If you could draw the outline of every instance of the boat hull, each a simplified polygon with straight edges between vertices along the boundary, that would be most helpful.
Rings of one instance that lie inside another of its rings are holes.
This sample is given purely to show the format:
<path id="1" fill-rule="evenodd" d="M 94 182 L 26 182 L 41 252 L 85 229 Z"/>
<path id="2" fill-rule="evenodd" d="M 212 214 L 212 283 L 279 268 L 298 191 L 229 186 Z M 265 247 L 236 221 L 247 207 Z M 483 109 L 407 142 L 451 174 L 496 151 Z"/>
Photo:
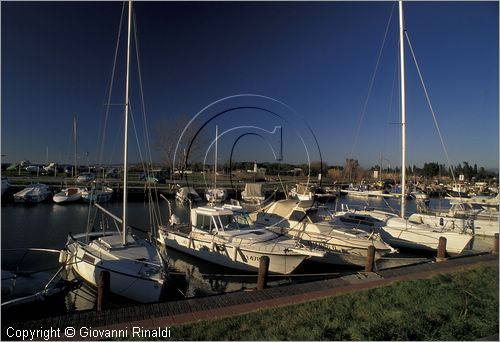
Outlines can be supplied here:
<path id="1" fill-rule="evenodd" d="M 256 272 L 259 268 L 261 256 L 268 256 L 270 260 L 269 267 L 269 271 L 273 273 L 284 274 L 288 274 L 294 271 L 308 256 L 294 253 L 275 253 L 263 251 L 253 251 L 243 247 L 238 247 L 233 245 L 217 243 L 203 239 L 198 239 L 178 232 L 166 230 L 160 230 L 158 241 L 165 246 L 216 264 L 241 271 Z"/>
<path id="2" fill-rule="evenodd" d="M 157 302 L 162 299 L 164 281 L 162 276 L 152 277 L 146 277 L 141 275 L 146 267 L 145 263 L 139 260 L 119 259 L 106 259 L 98 255 L 87 245 L 82 245 L 74 242 L 67 245 L 68 257 L 67 264 L 85 281 L 96 287 L 98 286 L 99 279 L 101 271 L 108 271 L 110 275 L 110 291 L 114 294 L 142 303 L 148 303 Z"/>
<path id="3" fill-rule="evenodd" d="M 382 227 L 380 234 L 383 240 L 392 246 L 405 249 L 414 249 L 426 251 L 437 251 L 440 237 L 445 237 L 447 242 L 446 245 L 446 251 L 450 254 L 460 254 L 469 246 L 472 239 L 472 235 L 448 231 L 443 231 L 427 229 L 420 229 L 415 226 L 410 224 L 407 228 L 387 226 Z"/>

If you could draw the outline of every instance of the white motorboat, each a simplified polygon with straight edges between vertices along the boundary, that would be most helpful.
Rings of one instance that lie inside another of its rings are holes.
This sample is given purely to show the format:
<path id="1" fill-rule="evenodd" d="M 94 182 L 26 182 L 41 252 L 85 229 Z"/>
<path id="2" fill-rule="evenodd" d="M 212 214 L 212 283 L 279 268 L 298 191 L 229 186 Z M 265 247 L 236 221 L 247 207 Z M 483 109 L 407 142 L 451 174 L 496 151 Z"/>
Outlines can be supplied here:
<path id="1" fill-rule="evenodd" d="M 472 236 L 461 229 L 450 226 L 433 226 L 422 222 L 411 216 L 408 218 L 402 218 L 395 214 L 383 211 L 366 208 L 360 210 L 354 209 L 350 209 L 346 206 L 343 206 L 343 210 L 335 214 L 345 226 L 364 230 L 368 232 L 378 232 L 384 241 L 394 247 L 429 251 L 433 251 L 437 250 L 439 238 L 444 236 L 447 240 L 447 251 L 452 254 L 458 254 L 468 247 L 471 240 Z"/>
<path id="2" fill-rule="evenodd" d="M 194 256 L 219 265 L 243 271 L 258 271 L 261 256 L 268 256 L 270 260 L 269 271 L 273 273 L 288 274 L 292 272 L 307 258 L 312 255 L 322 255 L 322 253 L 316 253 L 305 248 L 292 239 L 260 227 L 250 225 L 247 213 L 239 207 L 226 205 L 222 207 L 203 206 L 191 209 L 191 224 L 180 224 L 176 218 L 171 219 L 169 225 L 160 226 L 158 241 L 165 246 Z"/>
<path id="3" fill-rule="evenodd" d="M 24 189 L 14 194 L 14 201 L 20 203 L 38 203 L 43 201 L 53 194 L 52 193 L 48 185 L 37 183 L 29 185 Z"/>
<path id="4" fill-rule="evenodd" d="M 481 206 L 481 208 L 488 212 L 494 212 L 498 213 L 499 209 L 499 196 L 498 194 L 495 196 L 473 196 L 469 198 L 455 198 L 457 197 L 450 198 L 450 204 L 457 204 L 464 203 Z"/>
<path id="5" fill-rule="evenodd" d="M 123 193 L 123 214 L 120 219 L 96 203 L 92 207 L 96 207 L 108 215 L 117 223 L 121 224 L 121 230 L 116 232 L 101 231 L 91 233 L 92 227 L 89 223 L 86 233 L 73 236 L 70 232 L 65 249 L 61 251 L 60 261 L 70 268 L 82 278 L 93 286 L 97 286 L 101 271 L 109 271 L 110 279 L 110 289 L 112 293 L 143 303 L 159 301 L 162 297 L 165 280 L 165 269 L 163 260 L 155 246 L 149 241 L 129 233 L 127 196 L 128 190 L 128 128 L 129 106 L 129 74 L 130 66 L 127 62 L 125 90 L 124 122 Z M 130 61 L 130 42 L 132 23 L 132 4 L 129 0 L 128 13 L 128 28 L 127 61 Z M 104 230 L 106 224 L 100 226 Z"/>
<path id="6" fill-rule="evenodd" d="M 95 174 L 90 172 L 85 172 L 87 173 L 81 173 L 77 178 L 77 182 L 82 183 L 87 183 L 92 181 L 95 180 Z"/>
<path id="7" fill-rule="evenodd" d="M 396 197 L 396 195 L 391 193 L 387 193 L 386 191 L 382 190 L 372 190 L 368 185 L 355 187 L 351 184 L 348 189 L 344 189 L 340 192 L 348 195 L 356 197 L 384 197 L 389 198 Z"/>
<path id="8" fill-rule="evenodd" d="M 59 192 L 55 194 L 54 193 L 53 200 L 55 203 L 65 203 L 76 202 L 82 199 L 82 195 L 84 191 L 86 191 L 87 190 L 77 187 L 68 187 L 63 189 Z"/>
<path id="9" fill-rule="evenodd" d="M 448 211 L 440 211 L 427 209 L 423 212 L 412 214 L 409 218 L 410 221 L 415 222 L 424 223 L 434 227 L 445 228 L 453 230 L 463 231 L 473 235 L 490 236 L 494 236 L 495 233 L 499 233 L 498 213 L 485 211 L 482 207 L 476 204 L 455 202 Z"/>
<path id="10" fill-rule="evenodd" d="M 86 189 L 82 192 L 82 200 L 85 202 L 91 202 L 102 203 L 109 202 L 112 198 L 114 191 L 113 189 L 109 187 L 104 186 L 102 187 L 92 187 L 90 190 Z"/>
<path id="11" fill-rule="evenodd" d="M 302 184 L 298 183 L 290 192 L 291 197 L 303 201 L 315 200 L 320 203 L 326 203 L 332 201 L 336 198 L 335 194 L 326 191 L 320 187 L 313 184 Z"/>
<path id="12" fill-rule="evenodd" d="M 226 200 L 227 198 L 227 192 L 225 189 L 219 188 L 212 188 L 207 190 L 205 194 L 207 201 L 211 203 L 220 203 Z"/>
<path id="13" fill-rule="evenodd" d="M 321 257 L 315 257 L 314 260 L 320 262 L 343 265 L 352 265 L 361 266 L 365 265 L 368 248 L 372 245 L 375 249 L 375 260 L 387 254 L 395 251 L 374 233 L 370 234 L 362 230 L 344 227 L 323 207 L 311 207 L 313 201 L 281 200 L 273 203 L 250 215 L 255 223 L 263 225 L 276 232 L 287 235 L 300 241 L 305 245 L 325 251 L 325 255 Z"/>
<path id="14" fill-rule="evenodd" d="M 176 199 L 183 202 L 190 202 L 188 201 L 194 202 L 198 202 L 202 201 L 202 199 L 193 187 L 182 187 L 176 190 Z"/>
<path id="15" fill-rule="evenodd" d="M 248 202 L 257 204 L 261 204 L 265 199 L 265 197 L 262 190 L 262 183 L 248 183 L 246 184 L 245 185 L 245 190 L 241 192 L 241 194 L 242 200 Z"/>

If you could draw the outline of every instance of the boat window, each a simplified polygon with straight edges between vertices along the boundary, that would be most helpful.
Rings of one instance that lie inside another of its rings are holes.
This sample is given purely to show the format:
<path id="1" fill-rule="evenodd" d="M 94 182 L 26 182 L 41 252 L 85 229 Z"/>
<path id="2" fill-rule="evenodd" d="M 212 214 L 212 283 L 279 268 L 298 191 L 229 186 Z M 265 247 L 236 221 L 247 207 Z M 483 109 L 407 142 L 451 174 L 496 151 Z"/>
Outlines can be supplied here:
<path id="1" fill-rule="evenodd" d="M 196 228 L 199 229 L 210 232 L 213 226 L 212 216 L 199 215 L 197 217 L 196 224 Z"/>
<path id="2" fill-rule="evenodd" d="M 226 230 L 239 230 L 247 228 L 249 228 L 249 224 L 247 219 L 243 213 L 235 213 L 232 215 L 222 215 L 217 217 L 220 221 L 221 226 Z"/>

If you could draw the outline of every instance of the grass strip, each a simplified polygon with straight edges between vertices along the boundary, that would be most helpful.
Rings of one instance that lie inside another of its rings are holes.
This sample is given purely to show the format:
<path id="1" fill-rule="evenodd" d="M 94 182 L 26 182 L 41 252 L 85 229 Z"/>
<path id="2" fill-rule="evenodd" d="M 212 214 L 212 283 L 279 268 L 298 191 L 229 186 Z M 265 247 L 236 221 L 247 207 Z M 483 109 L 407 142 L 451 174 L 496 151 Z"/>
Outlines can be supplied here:
<path id="1" fill-rule="evenodd" d="M 179 340 L 472 340 L 496 334 L 499 330 L 499 280 L 497 267 L 483 267 L 469 271 L 439 275 L 430 279 L 426 279 L 400 282 L 387 286 L 280 308 L 262 310 L 244 315 L 175 326 L 171 327 L 172 339 Z"/>

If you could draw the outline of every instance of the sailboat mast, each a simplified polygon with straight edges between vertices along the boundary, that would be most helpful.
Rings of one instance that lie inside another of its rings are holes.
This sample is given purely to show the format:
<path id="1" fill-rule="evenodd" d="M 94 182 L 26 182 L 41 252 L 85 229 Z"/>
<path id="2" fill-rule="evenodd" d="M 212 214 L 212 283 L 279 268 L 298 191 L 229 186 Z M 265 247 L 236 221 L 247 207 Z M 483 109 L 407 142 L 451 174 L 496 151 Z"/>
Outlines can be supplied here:
<path id="1" fill-rule="evenodd" d="M 74 116 L 73 121 L 73 129 L 74 147 L 74 171 L 73 173 L 75 178 L 75 182 L 76 182 L 77 172 L 77 127 L 76 116 Z"/>
<path id="2" fill-rule="evenodd" d="M 125 99 L 124 124 L 124 162 L 123 169 L 124 167 L 123 192 L 123 205 L 122 228 L 122 242 L 124 246 L 126 243 L 127 215 L 127 214 L 128 174 L 127 166 L 128 160 L 128 122 L 129 100 L 129 82 L 130 60 L 131 29 L 132 9 L 132 4 L 131 0 L 129 0 L 128 17 L 128 24 L 127 47 L 126 72 Z"/>
<path id="3" fill-rule="evenodd" d="M 399 17 L 400 31 L 399 29 L 400 37 L 400 63 L 401 85 L 401 122 L 402 136 L 401 134 L 402 142 L 402 151 L 401 174 L 401 216 L 403 219 L 405 215 L 406 195 L 406 126 L 405 81 L 405 74 L 404 51 L 404 32 L 403 9 L 403 1 L 401 0 L 399 2 Z"/>
<path id="4" fill-rule="evenodd" d="M 218 148 L 218 127 L 216 124 L 216 128 L 215 147 L 215 153 L 214 172 L 214 189 L 217 189 L 217 166 Z"/>

